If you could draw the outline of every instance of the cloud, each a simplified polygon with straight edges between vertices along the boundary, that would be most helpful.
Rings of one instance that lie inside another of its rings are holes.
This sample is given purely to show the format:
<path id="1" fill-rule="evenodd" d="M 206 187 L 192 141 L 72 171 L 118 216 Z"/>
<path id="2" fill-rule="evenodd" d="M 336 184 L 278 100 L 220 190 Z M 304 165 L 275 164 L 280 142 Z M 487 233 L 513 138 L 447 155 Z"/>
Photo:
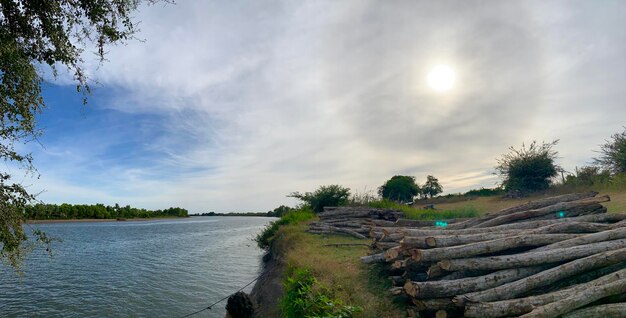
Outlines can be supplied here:
<path id="1" fill-rule="evenodd" d="M 391 4 L 372 1 L 312 2 L 186 2 L 173 5 L 143 7 L 138 14 L 144 41 L 112 47 L 105 65 L 87 61 L 90 74 L 101 84 L 94 98 L 96 105 L 131 126 L 143 121 L 144 129 L 120 129 L 106 136 L 89 130 L 75 150 L 83 159 L 46 165 L 47 187 L 81 187 L 93 194 L 92 201 L 125 199 L 130 204 L 149 207 L 180 205 L 195 211 L 266 210 L 291 201 L 284 197 L 288 192 L 313 190 L 321 184 L 338 183 L 357 189 L 374 189 L 394 174 L 416 175 L 419 181 L 429 173 L 439 177 L 447 193 L 494 185 L 493 168 L 496 156 L 525 141 L 561 139 L 559 147 L 564 165 L 570 169 L 589 160 L 597 144 L 624 125 L 623 88 L 626 71 L 622 3 L 601 6 L 567 2 L 488 2 L 481 4 L 456 1 L 398 1 Z M 441 62 L 457 70 L 457 87 L 444 95 L 428 89 L 425 79 L 429 69 Z M 136 152 L 120 158 L 115 150 L 106 165 L 83 164 L 128 140 Z M 82 182 L 67 168 L 70 163 L 84 174 L 115 176 L 99 184 Z M 88 195 L 78 196 L 50 189 L 45 198 L 53 201 L 89 199 Z M 60 140 L 49 147 L 62 153 L 69 142 Z M 95 140 L 104 145 L 98 150 L 88 151 Z"/>

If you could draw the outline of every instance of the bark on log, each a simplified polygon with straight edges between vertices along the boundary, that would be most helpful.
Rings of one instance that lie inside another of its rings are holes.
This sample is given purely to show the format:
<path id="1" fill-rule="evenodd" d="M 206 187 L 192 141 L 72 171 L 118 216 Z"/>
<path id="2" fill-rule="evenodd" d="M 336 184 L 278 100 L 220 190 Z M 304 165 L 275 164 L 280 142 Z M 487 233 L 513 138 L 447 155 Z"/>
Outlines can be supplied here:
<path id="1" fill-rule="evenodd" d="M 411 249 L 410 252 L 414 261 L 437 261 L 447 259 L 456 259 L 501 251 L 519 247 L 538 246 L 542 246 L 574 238 L 580 236 L 575 234 L 539 234 L 535 235 L 522 235 L 474 243 L 450 247 L 427 249 Z"/>
<path id="2" fill-rule="evenodd" d="M 472 219 L 449 226 L 450 229 L 458 229 L 467 228 L 472 226 L 494 218 L 500 216 L 522 211 L 537 209 L 552 205 L 561 202 L 568 202 L 594 197 L 599 193 L 595 192 L 586 192 L 584 193 L 579 193 L 569 194 L 551 197 L 528 202 L 528 203 L 508 208 L 495 212 L 486 214 L 485 216 L 478 218 Z"/>
<path id="3" fill-rule="evenodd" d="M 362 263 L 367 264 L 376 263 L 380 263 L 385 262 L 384 254 L 382 253 L 377 253 L 379 254 L 374 254 L 366 256 L 361 257 L 360 259 Z"/>
<path id="4" fill-rule="evenodd" d="M 514 222 L 512 221 L 527 219 L 535 217 L 540 217 L 552 213 L 563 211 L 567 212 L 569 210 L 580 207 L 610 201 L 610 197 L 606 195 L 598 198 L 590 198 L 569 202 L 561 202 L 556 204 L 541 208 L 531 210 L 512 213 L 499 216 L 492 219 L 476 225 L 473 227 L 479 228 L 490 227 L 507 223 Z"/>
<path id="5" fill-rule="evenodd" d="M 559 233 L 590 233 L 604 231 L 610 229 L 610 225 L 606 224 L 597 223 L 581 222 L 562 222 L 550 225 L 539 228 L 538 229 L 525 231 L 525 233 L 530 234 L 536 234 Z"/>
<path id="6" fill-rule="evenodd" d="M 481 317 L 488 318 L 518 316 L 530 312 L 537 307 L 566 298 L 570 295 L 577 292 L 586 290 L 591 287 L 606 284 L 626 277 L 626 269 L 609 274 L 587 283 L 577 285 L 564 289 L 550 293 L 522 298 L 494 302 L 474 303 L 467 304 L 465 308 L 465 317 Z"/>
<path id="7" fill-rule="evenodd" d="M 429 248 L 429 247 L 426 243 L 425 237 L 412 237 L 406 236 L 400 241 L 400 245 L 402 249 L 423 248 Z"/>
<path id="8" fill-rule="evenodd" d="M 394 227 L 395 226 L 402 227 L 433 227 L 436 225 L 436 221 L 430 220 L 422 220 L 402 219 L 398 219 L 395 223 Z M 441 220 L 447 222 L 449 225 L 469 220 L 470 218 L 456 218 L 452 219 Z"/>
<path id="9" fill-rule="evenodd" d="M 461 294 L 488 289 L 532 275 L 548 268 L 545 264 L 544 266 L 527 267 L 495 272 L 495 273 L 477 277 L 471 277 L 454 280 L 418 282 L 412 281 L 405 283 L 404 287 L 407 294 L 418 299 L 426 298 L 447 297 L 455 296 Z"/>
<path id="10" fill-rule="evenodd" d="M 493 288 L 482 291 L 465 294 L 455 297 L 454 300 L 457 305 L 463 305 L 466 301 L 473 302 L 484 302 L 511 299 L 535 288 L 549 285 L 555 282 L 593 269 L 610 265 L 621 262 L 626 261 L 626 248 L 595 254 L 587 257 L 575 260 L 546 270 L 525 278 Z"/>
<path id="11" fill-rule="evenodd" d="M 513 235 L 519 234 L 521 232 L 516 232 L 514 233 L 487 233 L 479 234 L 457 235 L 443 235 L 431 236 L 425 237 L 424 241 L 425 241 L 427 248 L 436 248 L 456 246 L 460 245 L 473 243 L 498 239 L 509 237 Z M 407 244 L 407 248 L 413 248 L 413 246 Z M 414 248 L 422 248 L 416 244 Z"/>
<path id="12" fill-rule="evenodd" d="M 416 306 L 419 311 L 424 311 L 428 310 L 432 311 L 437 310 L 451 308 L 449 309 L 456 308 L 456 306 L 451 298 L 440 298 L 422 299 L 418 299 L 412 298 L 412 303 Z"/>
<path id="13" fill-rule="evenodd" d="M 593 286 L 581 291 L 576 292 L 563 299 L 542 306 L 534 309 L 530 313 L 520 316 L 520 318 L 548 318 L 557 317 L 582 307 L 597 300 L 610 296 L 626 293 L 626 278 L 623 278 L 606 284 Z"/>
<path id="14" fill-rule="evenodd" d="M 564 248 L 588 244 L 599 242 L 606 241 L 621 239 L 626 238 L 626 227 L 619 228 L 585 235 L 584 235 L 554 243 L 534 250 L 532 251 L 541 251 L 560 248 Z"/>
<path id="15" fill-rule="evenodd" d="M 563 318 L 597 318 L 620 317 L 626 317 L 626 303 L 615 303 L 613 304 L 606 304 L 594 306 L 576 310 L 566 314 L 561 317 Z"/>
<path id="16" fill-rule="evenodd" d="M 441 268 L 447 271 L 472 270 L 493 270 L 517 267 L 524 267 L 542 264 L 562 262 L 612 250 L 619 249 L 626 247 L 626 239 L 620 239 L 611 241 L 601 242 L 572 247 L 552 249 L 543 251 L 535 252 L 532 251 L 524 253 L 509 255 L 486 257 L 480 257 L 461 259 L 444 260 L 438 263 Z"/>
<path id="17" fill-rule="evenodd" d="M 487 229 L 481 228 L 470 228 L 468 229 L 457 230 L 437 229 L 406 229 L 402 231 L 405 236 L 425 236 L 448 235 L 462 235 L 473 234 L 496 233 L 507 233 L 509 234 L 514 233 L 518 233 L 521 231 L 517 229 L 499 229 L 491 228 Z"/>

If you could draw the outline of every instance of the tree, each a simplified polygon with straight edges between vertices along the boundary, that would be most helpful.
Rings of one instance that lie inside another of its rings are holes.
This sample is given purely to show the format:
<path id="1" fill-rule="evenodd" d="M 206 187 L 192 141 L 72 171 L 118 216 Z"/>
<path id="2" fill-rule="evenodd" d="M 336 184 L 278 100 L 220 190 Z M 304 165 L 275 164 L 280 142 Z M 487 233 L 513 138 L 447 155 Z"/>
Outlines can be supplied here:
<path id="1" fill-rule="evenodd" d="M 378 192 L 380 196 L 386 199 L 394 200 L 400 202 L 412 202 L 414 197 L 418 194 L 420 190 L 419 186 L 415 183 L 415 177 L 411 176 L 405 176 L 397 175 L 386 181 L 383 185 L 378 188 Z"/>
<path id="2" fill-rule="evenodd" d="M 293 192 L 286 196 L 296 198 L 302 201 L 311 208 L 316 213 L 322 212 L 324 207 L 329 206 L 339 206 L 344 205 L 347 203 L 350 196 L 350 189 L 339 185 L 320 186 L 315 192 L 307 192 L 303 194 L 298 192 Z"/>
<path id="3" fill-rule="evenodd" d="M 57 76 L 57 67 L 61 65 L 69 70 L 76 82 L 78 91 L 86 94 L 90 91 L 82 65 L 81 55 L 87 42 L 93 43 L 101 62 L 105 60 L 105 48 L 110 44 L 126 40 L 135 32 L 135 24 L 131 18 L 131 14 L 138 6 L 140 0 L 60 0 L 56 1 L 4 0 L 0 2 L 0 109 L 2 113 L 0 124 L 0 157 L 6 162 L 11 162 L 30 172 L 35 173 L 31 155 L 18 153 L 14 145 L 18 143 L 26 143 L 37 138 L 41 133 L 36 127 L 36 117 L 46 107 L 41 92 L 41 85 L 44 81 L 41 66 L 49 67 L 53 76 Z M 10 173 L 0 171 L 0 260 L 6 260 L 17 269 L 25 250 L 20 247 L 27 238 L 22 226 L 24 206 L 35 198 L 23 186 L 12 181 Z M 40 235 L 37 240 L 46 243 L 46 235 Z"/>
<path id="4" fill-rule="evenodd" d="M 626 126 L 622 133 L 617 133 L 611 136 L 611 140 L 607 140 L 605 144 L 601 145 L 601 151 L 600 149 L 601 156 L 598 158 L 594 158 L 594 163 L 600 166 L 614 174 L 626 172 Z"/>
<path id="5" fill-rule="evenodd" d="M 555 163 L 558 153 L 552 148 L 558 143 L 558 139 L 552 142 L 539 144 L 534 140 L 527 148 L 523 143 L 519 150 L 512 147 L 509 148 L 510 152 L 497 159 L 496 173 L 500 175 L 503 180 L 502 185 L 507 191 L 515 190 L 525 192 L 529 192 L 547 189 L 551 183 L 551 179 L 557 176 L 560 167 Z"/>
<path id="6" fill-rule="evenodd" d="M 439 183 L 438 179 L 428 174 L 426 182 L 422 187 L 421 189 L 424 196 L 428 196 L 431 198 L 438 194 L 442 192 L 443 188 L 442 187 Z"/>

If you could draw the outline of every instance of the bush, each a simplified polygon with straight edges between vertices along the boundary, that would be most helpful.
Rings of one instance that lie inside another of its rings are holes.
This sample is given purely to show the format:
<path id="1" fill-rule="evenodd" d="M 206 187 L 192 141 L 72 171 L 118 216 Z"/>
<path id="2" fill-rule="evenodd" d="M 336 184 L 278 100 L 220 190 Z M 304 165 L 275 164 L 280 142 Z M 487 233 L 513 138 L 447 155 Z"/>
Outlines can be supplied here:
<path id="1" fill-rule="evenodd" d="M 600 185 L 607 184 L 611 178 L 610 173 L 606 170 L 601 170 L 600 167 L 594 166 L 585 166 L 580 168 L 576 168 L 576 175 L 568 175 L 565 181 L 565 185 L 570 186 L 587 186 Z"/>
<path id="2" fill-rule="evenodd" d="M 503 179 L 502 186 L 508 191 L 514 190 L 524 192 L 532 192 L 547 189 L 551 183 L 551 179 L 555 177 L 560 169 L 555 163 L 556 158 L 558 153 L 552 149 L 558 142 L 558 139 L 550 143 L 543 143 L 540 145 L 534 141 L 527 147 L 523 144 L 519 150 L 510 146 L 510 152 L 502 156 L 497 162 L 498 164 L 495 168 L 497 172 Z"/>
<path id="3" fill-rule="evenodd" d="M 480 197 L 486 197 L 500 195 L 504 194 L 504 190 L 501 188 L 496 188 L 492 189 L 488 188 L 481 188 L 479 189 L 474 189 L 470 190 L 463 194 L 464 196 L 468 196 L 473 197 L 471 196 Z"/>
<path id="4" fill-rule="evenodd" d="M 621 173 L 626 173 L 626 128 L 622 133 L 617 133 L 611 136 L 611 140 L 607 140 L 605 144 L 601 146 L 601 156 L 594 159 L 595 163 L 614 174 Z"/>
<path id="5" fill-rule="evenodd" d="M 378 192 L 381 197 L 385 199 L 394 200 L 400 202 L 412 202 L 414 197 L 417 196 L 420 190 L 418 186 L 415 181 L 415 177 L 409 176 L 403 176 L 397 175 L 386 181 L 383 185 L 379 187 Z"/>
<path id="6" fill-rule="evenodd" d="M 255 238 L 255 240 L 260 248 L 265 249 L 270 247 L 275 234 L 281 226 L 286 225 L 293 224 L 297 224 L 301 222 L 309 220 L 314 218 L 315 214 L 311 210 L 307 208 L 303 208 L 298 210 L 293 210 L 285 214 L 278 220 L 272 222 L 265 227 Z"/>
<path id="7" fill-rule="evenodd" d="M 288 195 L 288 197 L 296 198 L 302 201 L 316 213 L 322 212 L 324 207 L 329 206 L 339 206 L 348 204 L 350 195 L 350 189 L 339 185 L 330 185 L 326 186 L 322 186 L 314 192 L 307 192 L 303 194 L 298 192 L 294 192 Z"/>
<path id="8" fill-rule="evenodd" d="M 283 316 L 287 318 L 317 317 L 340 318 L 347 318 L 352 317 L 354 313 L 360 311 L 360 308 L 351 306 L 343 306 L 341 301 L 333 297 L 329 290 L 318 285 L 316 280 L 309 270 L 303 269 L 291 269 L 292 274 L 288 276 L 284 284 L 285 290 L 285 294 L 280 303 Z"/>

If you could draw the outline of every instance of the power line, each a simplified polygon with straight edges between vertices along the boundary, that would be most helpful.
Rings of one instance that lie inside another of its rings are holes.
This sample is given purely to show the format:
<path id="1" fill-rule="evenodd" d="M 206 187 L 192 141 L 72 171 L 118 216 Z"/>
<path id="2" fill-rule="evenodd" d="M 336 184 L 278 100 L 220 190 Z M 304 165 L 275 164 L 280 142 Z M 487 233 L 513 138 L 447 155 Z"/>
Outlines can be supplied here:
<path id="1" fill-rule="evenodd" d="M 227 299 L 231 296 L 241 291 L 259 279 L 262 275 L 263 274 L 261 274 L 244 286 L 239 289 L 235 292 L 231 294 L 204 308 L 189 314 L 179 317 L 182 318 L 186 318 L 207 310 L 211 310 L 213 306 L 214 306 L 223 301 Z"/>

